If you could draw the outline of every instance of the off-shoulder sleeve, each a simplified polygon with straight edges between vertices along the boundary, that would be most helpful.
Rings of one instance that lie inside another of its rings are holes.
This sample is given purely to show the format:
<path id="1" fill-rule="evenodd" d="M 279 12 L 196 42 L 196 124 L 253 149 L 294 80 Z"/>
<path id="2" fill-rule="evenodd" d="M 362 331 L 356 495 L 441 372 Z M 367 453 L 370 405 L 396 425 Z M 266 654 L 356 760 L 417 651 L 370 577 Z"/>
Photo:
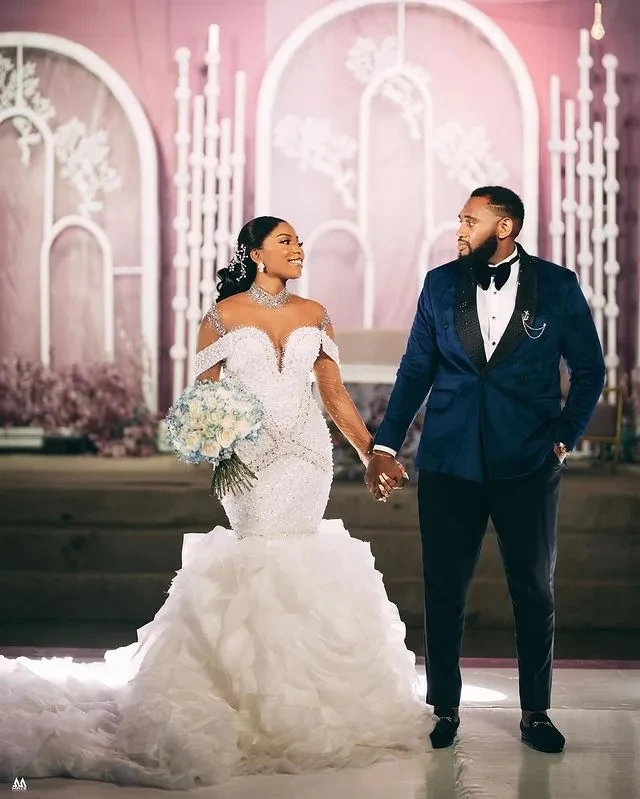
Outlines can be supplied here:
<path id="1" fill-rule="evenodd" d="M 229 340 L 226 336 L 217 340 L 200 351 L 195 354 L 193 365 L 193 379 L 196 379 L 210 368 L 225 360 L 228 356 L 230 351 Z"/>
<path id="2" fill-rule="evenodd" d="M 192 374 L 193 379 L 197 379 L 202 374 L 212 367 L 225 360 L 230 353 L 229 337 L 224 336 L 196 353 L 194 358 Z"/>
<path id="3" fill-rule="evenodd" d="M 192 366 L 192 380 L 197 379 L 205 373 L 226 359 L 230 353 L 230 344 L 226 329 L 218 311 L 217 305 L 214 304 L 205 316 L 200 327 L 198 342 L 199 349 L 194 358 Z M 215 373 L 204 379 L 218 379 L 219 369 Z"/>
<path id="4" fill-rule="evenodd" d="M 321 337 L 322 351 L 337 364 L 340 365 L 339 353 L 339 349 L 336 343 L 326 332 L 322 332 Z"/>

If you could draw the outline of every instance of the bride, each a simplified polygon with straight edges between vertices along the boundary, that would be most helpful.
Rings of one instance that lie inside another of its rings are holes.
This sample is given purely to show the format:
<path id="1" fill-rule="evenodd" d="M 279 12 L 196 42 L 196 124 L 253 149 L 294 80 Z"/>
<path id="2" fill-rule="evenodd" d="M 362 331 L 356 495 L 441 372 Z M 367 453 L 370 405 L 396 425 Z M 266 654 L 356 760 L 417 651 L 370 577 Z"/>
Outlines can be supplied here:
<path id="1" fill-rule="evenodd" d="M 185 536 L 182 567 L 173 580 L 166 601 L 153 620 L 139 630 L 136 644 L 106 653 L 104 661 L 92 664 L 0 658 L 0 779 L 62 775 L 175 788 L 217 783 L 232 775 L 261 772 L 292 772 L 368 764 L 383 757 L 427 750 L 433 722 L 419 693 L 414 658 L 404 644 L 405 629 L 395 605 L 389 602 L 368 544 L 350 537 L 339 520 L 323 520 L 333 473 L 330 433 L 312 393 L 311 371 L 328 413 L 366 465 L 372 439 L 342 383 L 331 323 L 323 306 L 287 292 L 286 282 L 301 275 L 304 253 L 293 228 L 283 220 L 260 216 L 243 226 L 232 263 L 219 273 L 219 300 L 202 321 L 195 365 L 195 379 L 215 382 L 223 373 L 236 378 L 261 399 L 265 417 L 258 442 L 241 444 L 237 453 L 258 478 L 248 493 L 222 498 L 231 529 L 217 528 L 207 534 Z M 394 486 L 383 483 L 378 491 L 384 499 Z"/>

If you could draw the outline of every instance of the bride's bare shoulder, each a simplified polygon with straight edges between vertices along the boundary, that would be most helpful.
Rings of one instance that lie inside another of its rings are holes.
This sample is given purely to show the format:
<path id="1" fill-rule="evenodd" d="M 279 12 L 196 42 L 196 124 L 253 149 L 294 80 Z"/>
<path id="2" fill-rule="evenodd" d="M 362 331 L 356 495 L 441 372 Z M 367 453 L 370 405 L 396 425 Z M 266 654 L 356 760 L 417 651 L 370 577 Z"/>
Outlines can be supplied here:
<path id="1" fill-rule="evenodd" d="M 237 310 L 243 309 L 251 305 L 250 299 L 248 296 L 247 292 L 240 292 L 229 297 L 217 303 L 219 309 L 222 314 L 232 314 Z"/>
<path id="2" fill-rule="evenodd" d="M 230 329 L 236 324 L 245 311 L 248 305 L 248 299 L 245 292 L 233 295 L 215 303 L 210 310 L 207 315 L 210 318 L 216 315 L 226 329 Z"/>
<path id="3" fill-rule="evenodd" d="M 297 295 L 292 295 L 292 298 L 305 318 L 312 325 L 320 325 L 325 317 L 326 313 L 326 308 L 319 302 L 311 299 L 300 297 Z"/>

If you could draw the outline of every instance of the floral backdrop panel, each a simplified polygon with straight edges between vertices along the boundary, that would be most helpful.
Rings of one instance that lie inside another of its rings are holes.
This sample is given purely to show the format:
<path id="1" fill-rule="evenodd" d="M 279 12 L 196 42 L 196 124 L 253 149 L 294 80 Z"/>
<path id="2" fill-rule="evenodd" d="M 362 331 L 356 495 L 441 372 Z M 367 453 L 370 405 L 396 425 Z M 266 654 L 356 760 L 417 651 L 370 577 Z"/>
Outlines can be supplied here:
<path id="1" fill-rule="evenodd" d="M 15 48 L 0 49 L 0 113 L 6 116 L 0 128 L 0 357 L 11 354 L 38 361 L 41 354 L 40 336 L 44 318 L 41 288 L 50 298 L 50 355 L 53 366 L 109 358 L 109 345 L 105 341 L 108 281 L 113 280 L 113 320 L 116 358 L 140 341 L 140 286 L 131 276 L 140 263 L 138 157 L 134 137 L 121 108 L 103 82 L 70 58 L 40 49 L 25 47 L 19 59 Z M 42 259 L 48 263 L 49 291 L 43 290 Z M 107 274 L 108 261 L 120 275 L 115 280 Z M 34 114 L 31 118 L 19 114 L 20 105 Z"/>
<path id="2" fill-rule="evenodd" d="M 517 84 L 501 52 L 468 20 L 441 7 L 418 2 L 407 3 L 404 17 L 399 18 L 397 2 L 374 2 L 314 25 L 301 24 L 307 30 L 275 85 L 267 119 L 270 129 L 260 128 L 257 134 L 269 138 L 268 152 L 257 163 L 256 190 L 258 210 L 290 218 L 307 244 L 309 274 L 303 290 L 329 306 L 335 325 L 341 328 L 402 328 L 410 325 L 420 284 L 427 270 L 454 257 L 457 214 L 471 190 L 486 183 L 505 183 L 521 192 L 523 184 L 523 112 Z"/>

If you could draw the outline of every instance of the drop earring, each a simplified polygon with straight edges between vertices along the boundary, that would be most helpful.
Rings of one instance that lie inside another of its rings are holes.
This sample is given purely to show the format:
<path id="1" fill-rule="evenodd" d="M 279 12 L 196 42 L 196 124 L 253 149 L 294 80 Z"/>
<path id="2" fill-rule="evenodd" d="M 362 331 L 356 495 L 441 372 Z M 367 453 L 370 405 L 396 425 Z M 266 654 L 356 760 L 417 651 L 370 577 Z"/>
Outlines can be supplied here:
<path id="1" fill-rule="evenodd" d="M 265 266 L 261 261 L 259 264 L 258 262 L 257 268 L 259 272 L 264 273 L 266 272 L 266 268 Z"/>

